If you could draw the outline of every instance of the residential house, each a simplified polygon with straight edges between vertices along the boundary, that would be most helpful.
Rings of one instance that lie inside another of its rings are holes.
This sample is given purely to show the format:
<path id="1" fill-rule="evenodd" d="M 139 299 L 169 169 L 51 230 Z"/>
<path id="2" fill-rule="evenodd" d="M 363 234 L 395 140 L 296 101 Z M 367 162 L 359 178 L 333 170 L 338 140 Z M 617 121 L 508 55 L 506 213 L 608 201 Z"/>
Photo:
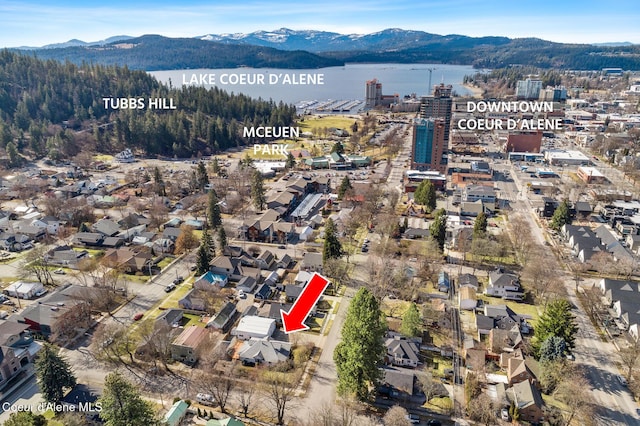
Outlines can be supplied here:
<path id="1" fill-rule="evenodd" d="M 91 312 L 88 310 L 79 309 L 78 305 L 84 304 L 87 293 L 96 291 L 94 287 L 89 287 L 67 284 L 48 294 L 39 299 L 38 303 L 32 304 L 26 307 L 20 313 L 13 315 L 17 322 L 28 325 L 30 330 L 34 333 L 39 334 L 46 338 L 56 331 L 57 324 L 56 321 L 60 316 L 69 312 L 86 313 Z M 78 335 L 82 335 L 81 331 L 85 331 L 95 324 L 89 316 L 77 318 L 74 325 Z"/>
<path id="2" fill-rule="evenodd" d="M 256 288 L 257 284 L 257 282 L 255 278 L 247 276 L 243 276 L 237 284 L 236 289 L 239 293 L 239 291 L 243 291 L 244 293 L 249 294 L 253 293 Z"/>
<path id="3" fill-rule="evenodd" d="M 215 274 L 226 275 L 230 281 L 238 282 L 243 276 L 240 269 L 241 265 L 240 260 L 226 256 L 218 256 L 211 260 L 210 265 L 210 271 Z"/>
<path id="4" fill-rule="evenodd" d="M 257 266 L 261 269 L 268 270 L 272 270 L 275 265 L 275 258 L 272 252 L 268 250 L 264 250 L 255 260 Z"/>
<path id="5" fill-rule="evenodd" d="M 577 257 L 580 261 L 584 263 L 588 262 L 595 254 L 605 250 L 605 248 L 602 244 L 600 239 L 589 227 L 574 225 L 564 225 L 561 230 L 561 232 L 567 244 L 572 250 L 573 255 Z"/>
<path id="6" fill-rule="evenodd" d="M 246 315 L 241 318 L 238 326 L 230 333 L 242 340 L 257 339 L 265 339 L 271 337 L 276 328 L 276 323 L 274 319 L 267 318 L 251 315 Z"/>
<path id="7" fill-rule="evenodd" d="M 270 340 L 252 340 L 244 341 L 238 352 L 238 357 L 240 361 L 271 366 L 288 360 L 291 356 L 291 344 L 287 342 L 274 341 Z"/>
<path id="8" fill-rule="evenodd" d="M 322 273 L 323 264 L 323 260 L 322 253 L 306 252 L 303 256 L 302 263 L 301 261 L 300 269 L 309 272 L 317 272 Z"/>
<path id="9" fill-rule="evenodd" d="M 604 225 L 601 225 L 594 230 L 594 232 L 601 242 L 605 247 L 607 252 L 611 253 L 615 261 L 619 261 L 622 260 L 631 262 L 635 261 L 634 255 L 622 244 L 617 235 L 616 235 Z"/>
<path id="10" fill-rule="evenodd" d="M 45 253 L 44 260 L 49 263 L 55 265 L 64 266 L 73 269 L 77 269 L 78 265 L 81 261 L 89 258 L 89 252 L 85 250 L 75 250 L 70 246 L 64 245 L 66 246 L 57 246 Z"/>
<path id="11" fill-rule="evenodd" d="M 518 408 L 520 416 L 520 419 L 532 423 L 541 423 L 544 417 L 543 409 L 544 403 L 540 394 L 536 387 L 529 380 L 524 380 L 524 381 L 514 384 L 511 389 L 513 401 Z"/>
<path id="12" fill-rule="evenodd" d="M 107 237 L 115 237 L 118 233 L 122 231 L 119 224 L 112 220 L 108 219 L 101 219 L 91 226 L 93 231 L 104 235 Z"/>
<path id="13" fill-rule="evenodd" d="M 107 250 L 101 261 L 106 266 L 113 268 L 117 268 L 123 272 L 130 274 L 134 274 L 139 272 L 144 273 L 151 273 L 151 270 L 154 265 L 153 260 L 153 256 L 149 253 L 141 251 L 136 251 L 127 246 L 122 248 L 112 249 Z"/>
<path id="14" fill-rule="evenodd" d="M 237 312 L 237 308 L 235 304 L 230 302 L 226 302 L 217 314 L 215 315 L 207 322 L 206 327 L 210 327 L 217 330 L 227 331 L 229 327 L 233 322 L 233 320 Z"/>
<path id="15" fill-rule="evenodd" d="M 39 282 L 35 282 L 15 281 L 4 289 L 3 293 L 9 296 L 27 300 L 32 299 L 39 295 L 43 294 L 45 291 L 43 284 Z"/>
<path id="16" fill-rule="evenodd" d="M 458 280 L 458 286 L 461 288 L 465 287 L 469 287 L 473 288 L 477 293 L 479 286 L 478 280 L 476 276 L 471 274 L 466 273 L 459 275 L 457 282 Z"/>
<path id="17" fill-rule="evenodd" d="M 418 343 L 401 336 L 394 336 L 386 339 L 385 344 L 387 350 L 387 354 L 386 358 L 388 362 L 394 365 L 404 367 L 417 367 L 419 363 L 419 348 Z"/>
<path id="18" fill-rule="evenodd" d="M 188 410 L 189 404 L 183 400 L 177 400 L 172 406 L 166 414 L 164 418 L 164 423 L 168 426 L 179 426 L 182 422 L 186 415 Z"/>
<path id="19" fill-rule="evenodd" d="M 111 248 L 116 248 L 122 246 L 125 242 L 122 238 L 118 237 L 107 237 L 103 234 L 95 232 L 77 232 L 72 239 L 72 244 L 74 245 L 90 247 Z"/>
<path id="20" fill-rule="evenodd" d="M 181 309 L 165 309 L 155 320 L 155 326 L 158 327 L 164 326 L 175 327 L 179 326 L 183 318 L 184 311 Z"/>
<path id="21" fill-rule="evenodd" d="M 264 303 L 258 310 L 257 315 L 261 317 L 266 318 L 272 319 L 276 321 L 276 325 L 282 327 L 282 321 L 281 310 L 285 312 L 289 312 L 291 308 L 292 304 L 285 304 L 274 302 L 272 303 Z"/>
<path id="22" fill-rule="evenodd" d="M 416 385 L 416 378 L 413 370 L 393 367 L 386 367 L 382 369 L 383 373 L 383 378 L 378 389 L 379 393 L 393 399 L 398 400 L 405 401 L 413 398 L 418 392 Z"/>
<path id="23" fill-rule="evenodd" d="M 40 344 L 34 340 L 27 324 L 22 324 L 11 321 L 3 321 L 0 325 L 0 389 L 2 389 L 16 376 L 20 374 L 27 368 L 33 364 L 36 355 L 41 348 Z"/>
<path id="24" fill-rule="evenodd" d="M 186 310 L 205 311 L 206 309 L 206 304 L 204 298 L 200 297 L 199 291 L 195 289 L 191 289 L 184 297 L 180 299 L 178 303 L 179 307 Z"/>
<path id="25" fill-rule="evenodd" d="M 461 309 L 468 310 L 473 310 L 477 305 L 476 291 L 473 287 L 469 286 L 464 286 L 459 288 L 458 294 L 459 298 L 459 305 Z"/>
<path id="26" fill-rule="evenodd" d="M 270 298 L 273 291 L 271 287 L 267 284 L 261 284 L 257 289 L 255 293 L 254 298 L 257 300 L 266 300 Z"/>
<path id="27" fill-rule="evenodd" d="M 288 254 L 285 254 L 282 258 L 277 261 L 276 264 L 278 268 L 289 269 L 295 262 L 292 257 Z"/>
<path id="28" fill-rule="evenodd" d="M 289 303 L 294 303 L 302 292 L 305 286 L 293 285 L 290 284 L 285 286 L 285 291 L 286 301 Z"/>
<path id="29" fill-rule="evenodd" d="M 209 290 L 214 287 L 221 288 L 225 287 L 228 283 L 228 276 L 223 274 L 214 273 L 210 271 L 208 271 L 196 279 L 193 284 L 193 289 Z"/>
<path id="30" fill-rule="evenodd" d="M 518 277 L 514 274 L 508 273 L 501 269 L 497 269 L 489 274 L 489 281 L 487 287 L 484 292 L 487 295 L 495 297 L 501 297 L 504 299 L 517 300 L 521 300 L 524 298 Z"/>
<path id="31" fill-rule="evenodd" d="M 509 386 L 525 381 L 529 381 L 533 385 L 537 385 L 537 377 L 529 366 L 521 351 L 518 356 L 513 356 L 507 360 L 507 377 Z"/>
<path id="32" fill-rule="evenodd" d="M 13 252 L 19 252 L 33 247 L 33 243 L 31 238 L 26 235 L 20 233 L 8 232 L 0 232 L 0 249 L 1 249 Z"/>
<path id="33" fill-rule="evenodd" d="M 198 350 L 203 343 L 208 340 L 209 332 L 204 328 L 193 325 L 184 329 L 180 335 L 171 343 L 170 350 L 172 359 L 188 364 L 194 364 L 198 358 Z"/>
<path id="34" fill-rule="evenodd" d="M 212 419 L 208 420 L 205 426 L 245 426 L 245 423 L 235 418 L 231 417 L 226 417 L 228 418 L 220 419 Z"/>
<path id="35" fill-rule="evenodd" d="M 489 331 L 489 348 L 492 353 L 497 354 L 504 352 L 510 352 L 522 346 L 523 342 L 523 338 L 517 325 L 513 325 L 513 327 L 509 329 L 494 328 Z"/>

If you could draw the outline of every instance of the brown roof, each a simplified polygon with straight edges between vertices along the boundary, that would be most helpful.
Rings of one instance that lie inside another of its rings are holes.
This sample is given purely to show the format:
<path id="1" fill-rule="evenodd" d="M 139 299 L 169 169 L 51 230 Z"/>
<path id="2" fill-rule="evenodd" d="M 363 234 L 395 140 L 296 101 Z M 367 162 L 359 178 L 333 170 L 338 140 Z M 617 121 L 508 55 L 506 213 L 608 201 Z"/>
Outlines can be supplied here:
<path id="1" fill-rule="evenodd" d="M 174 340 L 173 344 L 177 346 L 181 346 L 193 348 L 197 348 L 204 338 L 208 336 L 208 331 L 204 328 L 193 325 L 193 326 L 188 327 Z"/>

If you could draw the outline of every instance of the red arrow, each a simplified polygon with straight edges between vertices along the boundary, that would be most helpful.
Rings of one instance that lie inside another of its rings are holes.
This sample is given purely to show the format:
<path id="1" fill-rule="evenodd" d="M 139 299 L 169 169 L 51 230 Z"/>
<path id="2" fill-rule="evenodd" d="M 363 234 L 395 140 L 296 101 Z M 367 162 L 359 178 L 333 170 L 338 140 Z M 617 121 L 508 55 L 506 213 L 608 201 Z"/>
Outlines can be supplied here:
<path id="1" fill-rule="evenodd" d="M 322 294 L 329 284 L 329 280 L 315 272 L 311 279 L 307 284 L 287 314 L 282 308 L 280 311 L 285 333 L 290 333 L 310 329 L 304 322 L 309 314 L 318 301 Z"/>

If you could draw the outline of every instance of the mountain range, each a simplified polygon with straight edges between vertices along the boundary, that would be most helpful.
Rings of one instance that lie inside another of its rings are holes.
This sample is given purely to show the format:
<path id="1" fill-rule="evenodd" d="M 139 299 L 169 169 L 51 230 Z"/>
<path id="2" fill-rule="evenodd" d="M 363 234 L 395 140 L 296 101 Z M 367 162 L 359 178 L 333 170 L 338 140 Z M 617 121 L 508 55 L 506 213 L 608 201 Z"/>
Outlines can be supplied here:
<path id="1" fill-rule="evenodd" d="M 131 68 L 150 70 L 185 68 L 213 68 L 241 66 L 291 68 L 316 68 L 356 62 L 385 63 L 442 63 L 472 65 L 479 68 L 496 68 L 513 65 L 530 65 L 542 68 L 557 68 L 587 70 L 596 70 L 605 67 L 619 67 L 630 70 L 640 70 L 640 46 L 628 43 L 576 44 L 559 43 L 533 38 L 512 39 L 505 37 L 471 37 L 457 34 L 439 35 L 425 32 L 393 28 L 369 34 L 341 34 L 332 32 L 281 28 L 276 30 L 228 34 L 207 34 L 192 38 L 170 38 L 159 36 L 145 36 L 139 37 L 117 36 L 99 42 L 87 43 L 77 40 L 35 48 L 19 48 L 43 58 L 50 58 L 75 62 L 90 61 L 97 63 L 127 65 Z"/>

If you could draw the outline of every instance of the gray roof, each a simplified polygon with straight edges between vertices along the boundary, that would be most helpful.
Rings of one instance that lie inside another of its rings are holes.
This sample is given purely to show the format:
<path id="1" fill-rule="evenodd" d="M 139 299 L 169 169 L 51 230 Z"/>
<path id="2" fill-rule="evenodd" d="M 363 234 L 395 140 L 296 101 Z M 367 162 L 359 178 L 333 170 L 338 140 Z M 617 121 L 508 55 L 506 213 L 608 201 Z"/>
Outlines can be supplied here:
<path id="1" fill-rule="evenodd" d="M 244 343 L 240 349 L 238 355 L 242 359 L 253 359 L 271 364 L 285 361 L 289 358 L 291 351 L 291 344 L 286 342 L 262 340 L 249 340 Z"/>
<path id="2" fill-rule="evenodd" d="M 414 342 L 408 340 L 399 336 L 395 336 L 386 340 L 385 345 L 387 348 L 387 352 L 395 357 L 400 357 L 417 363 L 419 359 L 417 355 L 418 355 L 419 351 L 418 345 Z"/>

